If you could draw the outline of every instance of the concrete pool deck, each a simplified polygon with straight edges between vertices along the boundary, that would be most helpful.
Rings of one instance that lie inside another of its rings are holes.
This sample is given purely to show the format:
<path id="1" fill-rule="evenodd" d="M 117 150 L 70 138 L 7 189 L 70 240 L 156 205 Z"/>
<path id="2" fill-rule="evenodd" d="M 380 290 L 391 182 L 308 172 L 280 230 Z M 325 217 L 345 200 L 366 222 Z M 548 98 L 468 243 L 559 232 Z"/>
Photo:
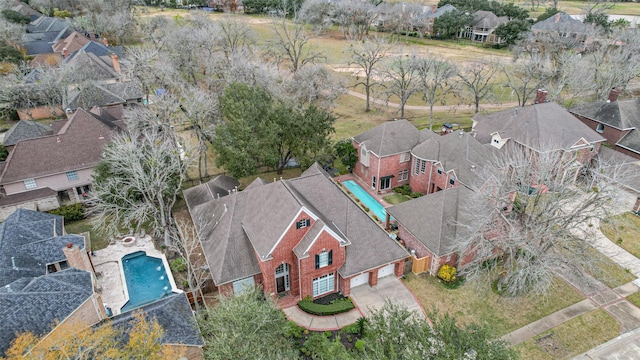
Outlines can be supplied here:
<path id="1" fill-rule="evenodd" d="M 93 263 L 96 273 L 98 287 L 100 291 L 103 302 L 111 309 L 114 315 L 119 314 L 121 309 L 129 299 L 126 293 L 126 289 L 119 261 L 124 256 L 128 254 L 140 251 L 145 251 L 149 256 L 162 257 L 163 253 L 155 248 L 151 236 L 147 235 L 136 240 L 136 244 L 132 246 L 125 246 L 121 240 L 100 250 L 95 251 L 91 259 Z M 168 273 L 171 270 L 166 269 Z"/>

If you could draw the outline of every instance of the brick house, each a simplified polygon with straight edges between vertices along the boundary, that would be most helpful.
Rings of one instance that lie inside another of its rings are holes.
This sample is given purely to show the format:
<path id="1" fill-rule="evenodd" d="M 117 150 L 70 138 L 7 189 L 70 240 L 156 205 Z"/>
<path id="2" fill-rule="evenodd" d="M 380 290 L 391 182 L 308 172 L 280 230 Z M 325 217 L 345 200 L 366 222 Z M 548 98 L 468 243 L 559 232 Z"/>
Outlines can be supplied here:
<path id="1" fill-rule="evenodd" d="M 0 225 L 0 321 L 3 325 L 0 329 L 0 356 L 4 355 L 16 335 L 28 331 L 39 337 L 54 336 L 57 331 L 67 331 L 71 328 L 84 329 L 90 326 L 100 326 L 108 317 L 96 284 L 96 279 L 89 250 L 89 240 L 83 236 L 65 233 L 63 217 L 19 208 Z M 166 346 L 178 346 L 186 348 L 187 359 L 202 359 L 202 343 L 189 302 L 184 294 L 173 294 L 158 301 L 140 308 L 147 318 L 155 317 L 164 332 L 161 341 Z M 122 328 L 126 331 L 132 311 L 112 318 L 114 326 Z"/>
<path id="2" fill-rule="evenodd" d="M 404 270 L 404 262 L 408 254 L 353 201 L 338 186 L 318 165 L 314 164 L 298 178 L 269 183 L 259 178 L 242 191 L 218 198 L 209 197 L 205 202 L 191 200 L 187 190 L 185 195 L 191 216 L 196 226 L 214 283 L 222 293 L 241 293 L 245 287 L 260 283 L 266 294 L 276 295 L 289 303 L 309 296 L 314 298 L 339 291 L 348 296 L 352 287 L 367 284 L 375 287 L 379 278 L 386 276 L 401 276 Z"/>
<path id="3" fill-rule="evenodd" d="M 597 101 L 579 105 L 568 110 L 590 128 L 605 137 L 608 144 L 615 150 L 640 160 L 640 131 L 636 130 L 640 127 L 640 99 L 636 98 L 627 100 L 622 100 L 618 101 L 619 89 L 616 88 L 611 90 L 607 101 Z"/>
<path id="4" fill-rule="evenodd" d="M 109 142 L 114 131 L 118 131 L 123 125 L 121 120 L 122 114 L 122 107 L 112 107 L 110 108 L 94 108 L 90 112 L 79 109 L 67 121 L 54 122 L 51 126 L 52 135 L 44 136 L 17 141 L 3 165 L 0 175 L 0 184 L 6 196 L 3 202 L 7 204 L 17 204 L 13 197 L 23 200 L 30 197 L 24 193 L 48 188 L 57 193 L 56 201 L 33 208 L 44 211 L 56 208 L 63 203 L 82 202 L 82 194 L 90 193 L 93 168 L 101 159 L 103 147 Z"/>

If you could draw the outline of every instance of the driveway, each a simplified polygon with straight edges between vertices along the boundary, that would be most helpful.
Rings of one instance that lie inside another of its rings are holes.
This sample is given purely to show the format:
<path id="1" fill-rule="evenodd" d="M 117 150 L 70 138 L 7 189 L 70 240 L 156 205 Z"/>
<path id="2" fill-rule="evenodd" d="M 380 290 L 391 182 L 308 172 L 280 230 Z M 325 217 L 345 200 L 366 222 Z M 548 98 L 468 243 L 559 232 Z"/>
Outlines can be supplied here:
<path id="1" fill-rule="evenodd" d="M 424 312 L 412 292 L 406 287 L 402 281 L 394 276 L 389 276 L 378 280 L 377 287 L 371 287 L 367 285 L 362 285 L 351 289 L 351 298 L 365 317 L 370 317 L 372 309 L 381 309 L 387 299 L 391 300 L 393 303 L 403 305 L 410 311 L 414 311 L 424 317 Z"/>

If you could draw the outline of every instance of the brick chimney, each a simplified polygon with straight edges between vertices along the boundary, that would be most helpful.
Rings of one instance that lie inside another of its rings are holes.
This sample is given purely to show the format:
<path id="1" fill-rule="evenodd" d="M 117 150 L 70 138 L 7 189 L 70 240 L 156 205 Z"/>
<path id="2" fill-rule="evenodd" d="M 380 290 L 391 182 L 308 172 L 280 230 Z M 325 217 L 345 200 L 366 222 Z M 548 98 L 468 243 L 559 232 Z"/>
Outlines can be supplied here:
<path id="1" fill-rule="evenodd" d="M 115 71 L 119 74 L 121 74 L 121 70 L 119 62 L 118 57 L 116 54 L 111 54 L 112 64 Z"/>
<path id="2" fill-rule="evenodd" d="M 69 266 L 77 269 L 87 271 L 93 274 L 93 269 L 90 262 L 88 255 L 86 251 L 82 250 L 72 243 L 67 243 L 63 250 Z"/>
<path id="3" fill-rule="evenodd" d="M 66 47 L 62 49 L 62 55 L 65 60 L 69 55 L 68 49 Z"/>
<path id="4" fill-rule="evenodd" d="M 548 92 L 543 89 L 538 89 L 536 92 L 536 96 L 534 102 L 534 104 L 537 104 L 546 102 L 546 97 Z"/>
<path id="5" fill-rule="evenodd" d="M 432 5 L 431 12 L 433 15 L 437 10 L 437 4 L 433 4 L 435 5 Z"/>
<path id="6" fill-rule="evenodd" d="M 616 102 L 621 92 L 621 89 L 616 87 L 615 87 L 610 90 L 610 91 L 607 102 Z"/>
<path id="7" fill-rule="evenodd" d="M 560 19 L 561 14 L 559 11 L 555 16 L 554 23 L 558 23 Z"/>
<path id="8" fill-rule="evenodd" d="M 106 37 L 102 37 L 102 43 L 106 46 L 108 46 L 108 41 Z"/>

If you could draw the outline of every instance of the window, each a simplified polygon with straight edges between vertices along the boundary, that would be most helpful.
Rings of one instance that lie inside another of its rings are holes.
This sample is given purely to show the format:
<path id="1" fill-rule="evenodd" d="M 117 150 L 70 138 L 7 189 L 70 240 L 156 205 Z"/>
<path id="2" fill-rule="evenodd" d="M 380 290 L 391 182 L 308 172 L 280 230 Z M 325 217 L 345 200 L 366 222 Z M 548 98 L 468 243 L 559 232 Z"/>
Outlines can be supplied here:
<path id="1" fill-rule="evenodd" d="M 393 176 L 387 176 L 380 178 L 380 189 L 382 190 L 387 189 L 391 187 L 391 180 Z"/>
<path id="2" fill-rule="evenodd" d="M 493 141 L 495 144 L 499 144 L 501 142 L 497 139 L 493 139 Z"/>
<path id="3" fill-rule="evenodd" d="M 452 186 L 453 185 L 455 184 L 455 176 L 451 175 L 449 182 Z"/>
<path id="4" fill-rule="evenodd" d="M 324 251 L 319 254 L 315 254 L 315 268 L 317 269 L 331 265 L 332 265 L 332 249 L 328 252 Z"/>
<path id="5" fill-rule="evenodd" d="M 334 273 L 328 274 L 317 278 L 313 280 L 313 295 L 314 297 L 330 292 L 334 290 Z"/>
<path id="6" fill-rule="evenodd" d="M 376 178 L 374 175 L 372 178 L 372 188 L 375 189 L 376 187 Z"/>
<path id="7" fill-rule="evenodd" d="M 408 180 L 408 170 L 400 170 L 398 174 L 398 181 L 403 181 Z"/>
<path id="8" fill-rule="evenodd" d="M 604 124 L 600 123 L 597 126 L 596 130 L 598 133 L 602 133 L 604 130 Z"/>
<path id="9" fill-rule="evenodd" d="M 421 173 L 425 173 L 426 167 L 426 160 L 422 160 L 421 163 L 421 165 L 420 169 Z"/>
<path id="10" fill-rule="evenodd" d="M 37 188 L 37 185 L 35 179 L 28 179 L 24 180 L 25 189 L 32 189 Z"/>
<path id="11" fill-rule="evenodd" d="M 79 177 L 77 171 L 68 171 L 70 172 L 66 172 L 66 174 L 68 181 L 74 181 L 79 180 Z"/>
<path id="12" fill-rule="evenodd" d="M 296 223 L 296 229 L 306 228 L 306 227 L 310 226 L 310 219 L 303 219 L 297 222 Z"/>
<path id="13" fill-rule="evenodd" d="M 443 173 L 443 169 L 442 168 L 438 168 L 437 171 L 438 174 L 442 174 Z"/>
<path id="14" fill-rule="evenodd" d="M 416 159 L 415 168 L 415 173 L 416 175 L 419 174 L 419 169 L 421 161 L 422 160 Z"/>
<path id="15" fill-rule="evenodd" d="M 400 162 L 406 162 L 410 160 L 410 152 L 405 152 L 407 153 L 402 153 L 400 156 Z"/>

